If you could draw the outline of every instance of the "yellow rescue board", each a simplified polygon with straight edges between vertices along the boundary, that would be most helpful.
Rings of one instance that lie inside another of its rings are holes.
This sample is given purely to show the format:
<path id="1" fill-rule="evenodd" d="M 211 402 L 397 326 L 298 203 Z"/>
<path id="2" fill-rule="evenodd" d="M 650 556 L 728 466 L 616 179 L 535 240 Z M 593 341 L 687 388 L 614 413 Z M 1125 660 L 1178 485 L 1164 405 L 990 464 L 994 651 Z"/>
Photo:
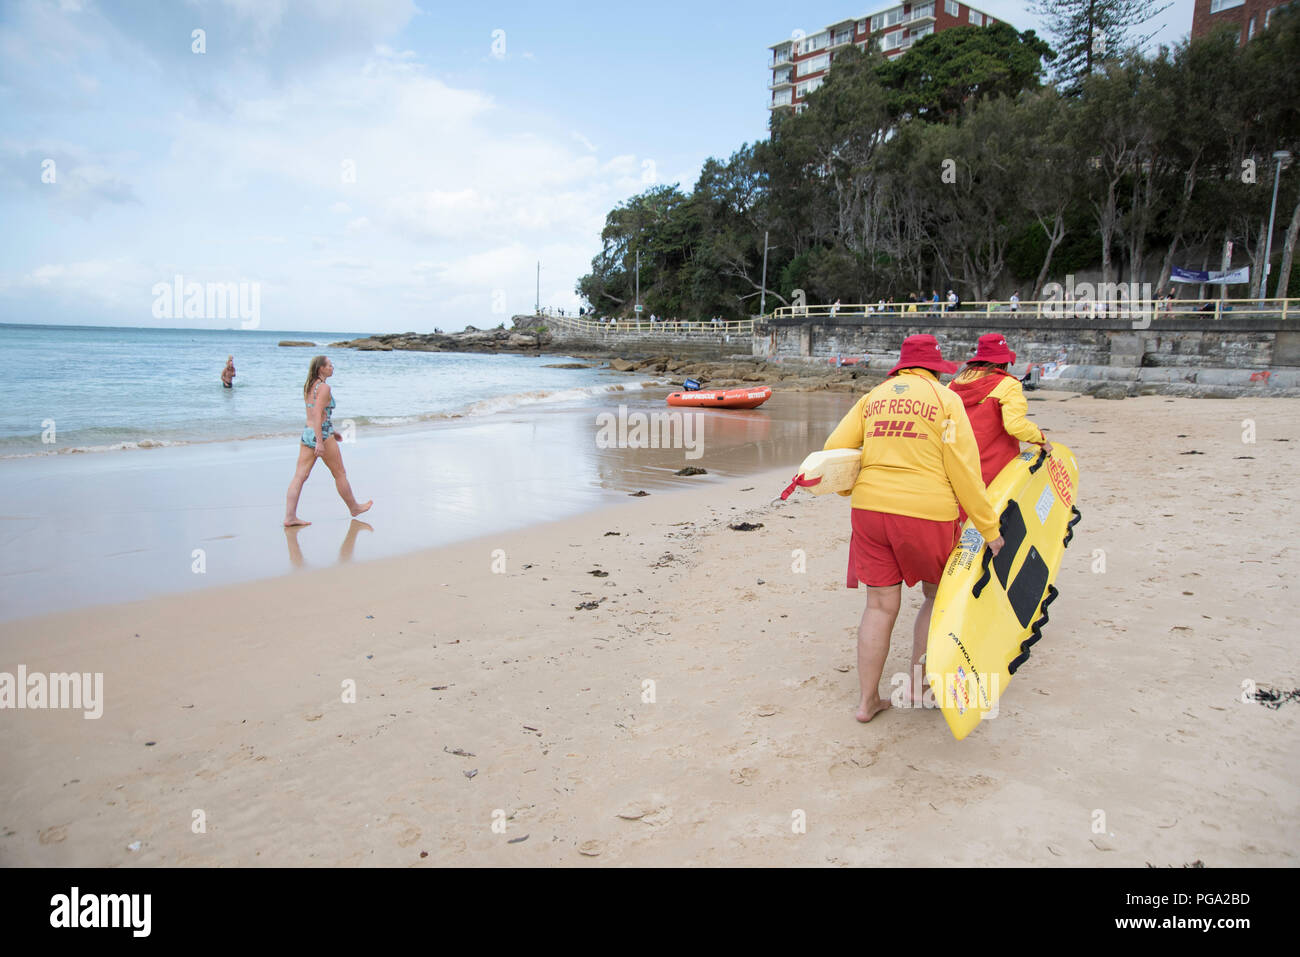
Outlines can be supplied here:
<path id="1" fill-rule="evenodd" d="M 813 452 L 805 458 L 791 484 L 780 497 L 785 500 L 796 488 L 803 488 L 815 495 L 821 495 L 833 492 L 843 492 L 853 489 L 862 468 L 862 448 L 854 449 L 841 449 Z"/>
<path id="2" fill-rule="evenodd" d="M 1050 458 L 1036 448 L 1021 454 L 1003 469 L 988 487 L 989 497 L 1000 517 L 1005 546 L 995 558 L 968 519 L 938 585 L 928 638 L 925 670 L 935 699 L 957 741 L 967 736 L 984 717 L 996 715 L 1000 696 L 1048 621 L 1047 607 L 1057 594 L 1053 584 L 1079 515 L 1077 507 L 1078 467 L 1071 449 L 1054 441 Z"/>

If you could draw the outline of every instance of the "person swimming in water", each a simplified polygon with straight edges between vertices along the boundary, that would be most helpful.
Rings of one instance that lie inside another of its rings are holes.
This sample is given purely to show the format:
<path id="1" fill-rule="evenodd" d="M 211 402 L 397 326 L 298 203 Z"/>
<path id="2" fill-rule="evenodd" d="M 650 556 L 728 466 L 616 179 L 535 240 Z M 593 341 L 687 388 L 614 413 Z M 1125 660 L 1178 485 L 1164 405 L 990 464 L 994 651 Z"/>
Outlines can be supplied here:
<path id="1" fill-rule="evenodd" d="M 335 370 L 327 356 L 320 355 L 312 360 L 303 392 L 307 410 L 307 425 L 301 436 L 298 460 L 286 497 L 285 527 L 304 526 L 311 524 L 297 517 L 296 510 L 301 491 L 318 458 L 322 458 L 334 477 L 337 491 L 354 518 L 372 508 L 373 500 L 360 504 L 356 501 L 346 474 L 337 437 L 332 424 L 332 413 L 336 405 L 327 381 Z"/>
<path id="2" fill-rule="evenodd" d="M 233 355 L 230 355 L 221 375 L 221 380 L 224 387 L 228 389 L 233 388 L 233 379 L 236 375 L 235 368 L 233 362 Z"/>

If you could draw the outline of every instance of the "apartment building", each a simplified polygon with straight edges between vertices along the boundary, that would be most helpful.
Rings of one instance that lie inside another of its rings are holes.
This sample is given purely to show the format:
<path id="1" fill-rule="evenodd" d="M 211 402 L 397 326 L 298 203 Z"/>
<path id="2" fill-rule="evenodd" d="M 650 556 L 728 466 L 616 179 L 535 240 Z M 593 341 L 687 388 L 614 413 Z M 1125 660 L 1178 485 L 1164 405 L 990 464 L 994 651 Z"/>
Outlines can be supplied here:
<path id="1" fill-rule="evenodd" d="M 1227 24 L 1235 26 L 1239 31 L 1239 43 L 1247 42 L 1262 30 L 1267 29 L 1273 16 L 1277 10 L 1291 5 L 1295 0 L 1195 0 L 1191 34 L 1193 38 L 1198 38 Z"/>
<path id="2" fill-rule="evenodd" d="M 770 109 L 789 108 L 800 111 L 806 96 L 820 86 L 836 53 L 852 45 L 864 49 L 877 36 L 880 50 L 891 60 L 901 56 L 916 42 L 927 35 L 956 26 L 988 26 L 997 22 L 994 18 L 957 0 L 923 0 L 895 5 L 860 18 L 849 18 L 829 25 L 815 33 L 806 35 L 797 30 L 793 36 L 771 46 Z M 1244 2 L 1265 2 L 1265 0 L 1244 0 Z M 1207 4 L 1218 0 L 1202 0 Z"/>

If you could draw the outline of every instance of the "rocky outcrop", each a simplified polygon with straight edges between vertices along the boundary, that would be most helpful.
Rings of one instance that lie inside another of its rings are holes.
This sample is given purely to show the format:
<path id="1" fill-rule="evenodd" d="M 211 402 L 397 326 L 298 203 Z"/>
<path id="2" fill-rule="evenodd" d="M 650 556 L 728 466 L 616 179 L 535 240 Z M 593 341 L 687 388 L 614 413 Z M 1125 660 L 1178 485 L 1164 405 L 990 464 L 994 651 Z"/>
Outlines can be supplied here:
<path id="1" fill-rule="evenodd" d="M 387 334 L 331 343 L 331 348 L 351 348 L 362 351 L 484 352 L 502 352 L 539 351 L 551 342 L 550 334 L 541 329 L 523 332 L 501 328 L 485 331 L 469 326 L 464 331 L 455 333 L 414 333 Z"/>
<path id="2" fill-rule="evenodd" d="M 739 358 L 725 362 L 681 360 L 661 355 L 638 360 L 616 358 L 609 361 L 609 371 L 658 375 L 678 386 L 690 377 L 707 389 L 742 387 L 753 382 L 771 385 L 776 391 L 799 392 L 823 391 L 853 393 L 864 393 L 884 379 L 885 371 L 858 366 L 835 367 L 798 363 L 772 363 L 759 358 Z"/>
<path id="3" fill-rule="evenodd" d="M 282 340 L 277 344 L 281 347 L 312 347 L 316 346 L 316 342 L 289 340 Z"/>

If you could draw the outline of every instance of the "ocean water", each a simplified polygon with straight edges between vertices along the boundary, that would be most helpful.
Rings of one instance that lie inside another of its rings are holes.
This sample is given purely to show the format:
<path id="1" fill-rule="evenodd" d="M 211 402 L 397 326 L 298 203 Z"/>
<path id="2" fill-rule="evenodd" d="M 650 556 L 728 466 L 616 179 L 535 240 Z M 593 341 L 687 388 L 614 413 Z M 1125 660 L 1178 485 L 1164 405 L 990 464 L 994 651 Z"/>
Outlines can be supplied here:
<path id="1" fill-rule="evenodd" d="M 593 369 L 577 370 L 547 369 L 546 364 L 568 361 L 563 357 L 498 354 L 367 352 L 328 348 L 328 344 L 364 334 L 266 331 L 117 328 L 0 324 L 0 458 L 284 436 L 300 433 L 306 422 L 302 391 L 312 356 L 329 354 L 337 371 L 330 381 L 337 405 L 333 418 L 337 429 L 350 420 L 358 428 L 383 429 L 463 416 L 480 416 L 532 404 L 588 401 L 608 391 L 636 390 L 638 386 Z M 224 389 L 219 380 L 227 355 L 233 354 L 237 373 L 234 389 Z M 283 339 L 314 341 L 317 348 L 279 347 Z"/>

